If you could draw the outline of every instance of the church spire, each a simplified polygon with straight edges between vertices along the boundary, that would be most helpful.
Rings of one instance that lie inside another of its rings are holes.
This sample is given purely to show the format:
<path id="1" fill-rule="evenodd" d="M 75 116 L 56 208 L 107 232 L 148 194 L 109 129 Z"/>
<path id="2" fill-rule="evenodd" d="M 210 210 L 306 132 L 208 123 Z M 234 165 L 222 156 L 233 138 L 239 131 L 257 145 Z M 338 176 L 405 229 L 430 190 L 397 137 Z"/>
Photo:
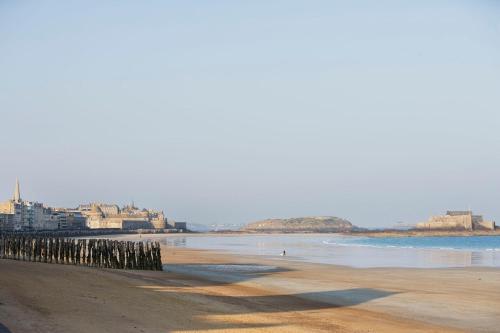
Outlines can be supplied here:
<path id="1" fill-rule="evenodd" d="M 20 202 L 21 201 L 20 192 L 20 188 L 19 181 L 20 180 L 16 179 L 16 184 L 14 194 L 13 200 L 16 202 Z"/>

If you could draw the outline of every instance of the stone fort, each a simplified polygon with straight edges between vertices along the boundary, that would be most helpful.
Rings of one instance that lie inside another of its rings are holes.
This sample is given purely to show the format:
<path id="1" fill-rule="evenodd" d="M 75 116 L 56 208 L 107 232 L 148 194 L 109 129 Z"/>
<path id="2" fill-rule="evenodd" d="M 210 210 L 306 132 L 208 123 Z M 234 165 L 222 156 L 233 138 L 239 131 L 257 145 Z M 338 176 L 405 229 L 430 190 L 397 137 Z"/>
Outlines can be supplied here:
<path id="1" fill-rule="evenodd" d="M 447 211 L 446 215 L 438 216 L 432 216 L 428 221 L 419 223 L 417 224 L 416 228 L 421 229 L 434 230 L 438 229 L 445 230 L 495 230 L 495 222 L 484 220 L 482 215 L 475 215 L 470 211 Z"/>

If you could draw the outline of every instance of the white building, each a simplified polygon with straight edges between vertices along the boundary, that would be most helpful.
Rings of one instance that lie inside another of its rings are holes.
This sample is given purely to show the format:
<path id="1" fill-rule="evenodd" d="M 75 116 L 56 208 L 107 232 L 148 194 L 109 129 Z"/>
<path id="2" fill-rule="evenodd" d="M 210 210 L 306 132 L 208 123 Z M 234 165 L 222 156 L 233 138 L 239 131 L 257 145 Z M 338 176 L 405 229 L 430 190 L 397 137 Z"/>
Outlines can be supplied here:
<path id="1" fill-rule="evenodd" d="M 19 182 L 17 181 L 12 199 L 0 203 L 0 230 L 43 230 L 70 229 L 85 228 L 85 217 L 78 212 L 72 212 L 61 209 L 56 209 L 44 207 L 42 203 L 27 201 L 21 199 Z"/>

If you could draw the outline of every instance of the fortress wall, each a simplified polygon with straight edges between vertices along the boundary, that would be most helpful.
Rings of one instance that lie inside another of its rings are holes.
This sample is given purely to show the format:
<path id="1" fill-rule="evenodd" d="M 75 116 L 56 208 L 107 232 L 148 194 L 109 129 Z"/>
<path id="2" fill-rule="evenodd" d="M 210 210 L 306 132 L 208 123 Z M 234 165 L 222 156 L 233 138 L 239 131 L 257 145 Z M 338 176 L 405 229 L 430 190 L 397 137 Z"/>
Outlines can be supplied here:
<path id="1" fill-rule="evenodd" d="M 111 228 L 117 228 L 121 229 L 123 220 L 118 218 L 104 218 L 102 219 L 91 219 L 87 220 L 88 227 L 92 229 L 99 229 L 104 228 L 102 229 Z"/>
<path id="2" fill-rule="evenodd" d="M 157 229 L 165 229 L 166 227 L 166 223 L 164 219 L 152 219 L 151 222 L 154 228 Z"/>
<path id="3" fill-rule="evenodd" d="M 491 230 L 495 230 L 495 222 L 493 221 L 481 221 L 476 223 L 475 228 L 477 225 L 477 227 L 486 229 Z"/>
<path id="4" fill-rule="evenodd" d="M 418 228 L 416 229 L 443 229 L 447 230 L 452 229 L 460 229 L 462 230 L 469 229 L 465 227 L 463 223 L 450 221 L 451 222 L 437 222 L 439 223 L 433 222 L 426 222 L 418 223 L 416 227 Z"/>
<path id="5" fill-rule="evenodd" d="M 441 216 L 432 216 L 428 221 L 424 222 L 418 223 L 416 227 L 418 229 L 425 229 L 429 230 L 438 229 L 450 229 L 471 230 L 478 229 L 495 230 L 495 221 L 485 221 L 482 215 L 473 215 L 471 211 L 448 211 L 447 215 Z"/>
<path id="6" fill-rule="evenodd" d="M 122 228 L 125 229 L 129 230 L 136 229 L 150 229 L 152 228 L 152 224 L 147 220 L 141 219 L 123 219 Z"/>
<path id="7" fill-rule="evenodd" d="M 472 221 L 472 215 L 468 215 L 454 216 L 447 215 L 443 216 L 435 216 L 430 218 L 429 221 L 417 224 L 417 228 L 422 229 L 461 229 L 472 230 L 473 226 Z"/>
<path id="8" fill-rule="evenodd" d="M 100 228 L 100 221 L 87 218 L 86 225 L 87 227 L 92 229 L 96 229 Z"/>
<path id="9" fill-rule="evenodd" d="M 481 215 L 473 215 L 472 218 L 473 223 L 479 223 L 483 222 L 483 216 Z"/>
<path id="10" fill-rule="evenodd" d="M 159 229 L 165 229 L 165 221 L 150 221 L 144 217 L 138 217 L 130 216 L 128 217 L 114 217 L 98 218 L 92 217 L 87 219 L 87 226 L 92 229 L 125 229 L 129 230 L 138 229 L 150 229 L 154 228 Z"/>

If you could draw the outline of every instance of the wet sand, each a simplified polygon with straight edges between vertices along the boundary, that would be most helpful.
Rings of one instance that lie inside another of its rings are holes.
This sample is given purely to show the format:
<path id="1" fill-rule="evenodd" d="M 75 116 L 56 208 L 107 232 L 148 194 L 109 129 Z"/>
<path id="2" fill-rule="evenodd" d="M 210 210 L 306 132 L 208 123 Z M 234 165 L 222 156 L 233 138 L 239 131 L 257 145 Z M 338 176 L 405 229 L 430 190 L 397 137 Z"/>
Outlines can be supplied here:
<path id="1" fill-rule="evenodd" d="M 362 269 L 288 261 L 270 258 L 231 255 L 206 251 L 174 248 L 163 248 L 163 257 L 166 264 L 166 272 L 104 270 L 82 267 L 0 260 L 0 332 L 218 332 L 473 332 L 496 332 L 500 324 L 500 270 L 475 268 L 467 269 Z"/>

